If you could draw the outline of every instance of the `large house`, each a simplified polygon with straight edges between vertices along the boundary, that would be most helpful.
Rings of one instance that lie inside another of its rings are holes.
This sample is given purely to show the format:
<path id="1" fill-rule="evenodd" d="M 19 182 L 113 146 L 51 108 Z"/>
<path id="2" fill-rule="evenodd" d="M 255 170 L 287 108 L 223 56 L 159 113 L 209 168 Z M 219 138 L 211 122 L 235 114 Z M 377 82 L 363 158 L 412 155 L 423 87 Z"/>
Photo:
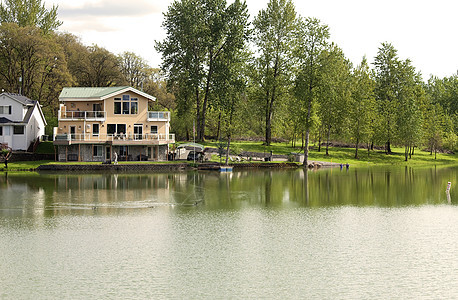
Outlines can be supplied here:
<path id="1" fill-rule="evenodd" d="M 39 141 L 45 132 L 46 121 L 38 101 L 32 100 L 22 95 L 10 93 L 2 93 L 0 96 L 0 143 L 5 144 L 14 150 L 23 150 L 25 151 L 32 147 L 35 142 Z"/>
<path id="2" fill-rule="evenodd" d="M 120 87 L 78 87 L 64 88 L 59 97 L 60 104 L 58 116 L 58 127 L 54 128 L 54 143 L 57 147 L 58 161 L 101 161 L 148 160 L 152 161 L 161 160 L 167 160 L 170 143 L 175 143 L 175 137 L 170 132 L 170 113 L 166 111 L 149 111 L 148 105 L 152 101 L 156 101 L 154 97 L 131 87 L 124 86 Z"/>

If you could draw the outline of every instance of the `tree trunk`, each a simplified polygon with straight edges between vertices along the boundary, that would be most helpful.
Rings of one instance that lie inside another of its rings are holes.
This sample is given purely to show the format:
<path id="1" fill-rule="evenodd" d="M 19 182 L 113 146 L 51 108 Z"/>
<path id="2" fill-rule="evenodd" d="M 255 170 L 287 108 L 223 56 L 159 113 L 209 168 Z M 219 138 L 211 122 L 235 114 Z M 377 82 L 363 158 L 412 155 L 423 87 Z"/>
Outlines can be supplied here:
<path id="1" fill-rule="evenodd" d="M 218 118 L 217 131 L 217 135 L 216 140 L 219 141 L 220 139 L 221 123 L 221 113 L 220 111 Z"/>
<path id="2" fill-rule="evenodd" d="M 329 156 L 329 149 L 328 151 L 329 147 L 330 135 L 331 126 L 329 124 L 328 126 L 327 135 L 326 150 L 326 156 Z"/>
<path id="3" fill-rule="evenodd" d="M 228 133 L 227 139 L 228 138 L 227 147 L 226 156 L 225 163 L 226 167 L 228 165 L 229 155 L 230 148 L 231 138 L 231 133 Z"/>
<path id="4" fill-rule="evenodd" d="M 358 159 L 358 152 L 359 140 L 358 137 L 356 141 L 355 154 L 355 159 Z"/>

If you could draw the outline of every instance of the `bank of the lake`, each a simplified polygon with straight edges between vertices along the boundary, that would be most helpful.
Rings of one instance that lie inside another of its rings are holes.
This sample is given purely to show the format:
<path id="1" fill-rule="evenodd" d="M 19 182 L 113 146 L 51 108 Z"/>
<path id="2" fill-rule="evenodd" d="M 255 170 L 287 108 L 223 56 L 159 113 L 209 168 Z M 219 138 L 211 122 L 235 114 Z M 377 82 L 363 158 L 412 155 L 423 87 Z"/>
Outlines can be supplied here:
<path id="1" fill-rule="evenodd" d="M 354 158 L 355 152 L 355 148 L 331 147 L 327 156 L 324 148 L 319 152 L 313 148 L 310 152 L 309 163 L 314 167 L 337 167 L 348 164 L 352 167 L 388 166 L 392 165 L 413 167 L 418 166 L 426 167 L 431 166 L 449 166 L 458 165 L 458 155 L 450 153 L 437 153 L 437 156 L 426 151 L 417 150 L 413 156 L 406 162 L 404 158 L 403 148 L 393 148 L 393 153 L 387 155 L 383 150 L 368 151 L 364 149 L 359 150 L 359 159 Z M 114 171 L 127 170 L 181 170 L 196 169 L 201 164 L 195 164 L 191 162 L 181 161 L 159 162 L 121 162 L 117 165 L 104 165 L 99 162 L 57 162 L 50 160 L 38 160 L 34 161 L 13 161 L 8 164 L 8 169 L 0 166 L 0 171 L 35 171 L 40 168 L 45 169 L 52 169 L 65 171 L 77 169 L 108 170 Z M 254 143 L 245 142 L 238 144 L 237 149 L 238 155 L 233 155 L 233 158 L 238 157 L 242 161 L 238 162 L 232 160 L 230 165 L 236 168 L 279 168 L 284 167 L 288 168 L 297 167 L 301 167 L 299 163 L 286 163 L 288 157 L 287 153 L 291 153 L 292 147 L 280 143 L 267 147 Z M 266 162 L 252 159 L 248 156 L 243 156 L 243 153 L 255 152 L 263 154 L 273 152 L 274 162 Z M 224 163 L 225 159 L 220 159 L 217 155 L 213 155 L 210 163 L 215 164 Z M 296 149 L 296 153 L 300 153 L 300 149 Z M 204 164 L 202 168 L 206 168 Z M 215 146 L 211 144 L 208 146 Z"/>

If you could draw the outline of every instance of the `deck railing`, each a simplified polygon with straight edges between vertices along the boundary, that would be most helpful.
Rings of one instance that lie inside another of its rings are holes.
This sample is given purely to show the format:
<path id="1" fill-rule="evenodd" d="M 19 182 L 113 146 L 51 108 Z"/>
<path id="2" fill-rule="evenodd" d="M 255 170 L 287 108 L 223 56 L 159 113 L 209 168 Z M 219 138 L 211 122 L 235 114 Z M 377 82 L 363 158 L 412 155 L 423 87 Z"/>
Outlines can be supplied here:
<path id="1" fill-rule="evenodd" d="M 148 114 L 148 121 L 170 121 L 170 112 L 166 111 L 149 111 Z"/>
<path id="2" fill-rule="evenodd" d="M 93 142 L 117 141 L 121 142 L 124 141 L 128 142 L 141 141 L 161 142 L 174 143 L 175 141 L 175 134 L 112 134 L 101 134 L 95 135 L 91 133 L 87 133 L 85 134 L 56 134 L 54 137 L 54 141 L 65 141 L 82 142 L 80 141 Z"/>
<path id="3" fill-rule="evenodd" d="M 104 111 L 65 111 L 59 110 L 59 120 L 81 120 L 104 121 L 106 118 L 106 112 Z"/>

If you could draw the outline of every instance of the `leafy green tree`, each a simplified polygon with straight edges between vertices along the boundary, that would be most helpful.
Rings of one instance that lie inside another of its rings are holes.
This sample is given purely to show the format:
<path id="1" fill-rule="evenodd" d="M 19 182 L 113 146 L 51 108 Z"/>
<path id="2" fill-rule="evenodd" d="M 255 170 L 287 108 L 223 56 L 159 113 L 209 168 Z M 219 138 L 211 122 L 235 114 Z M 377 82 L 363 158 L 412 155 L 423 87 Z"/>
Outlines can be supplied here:
<path id="1" fill-rule="evenodd" d="M 405 149 L 405 161 L 408 161 L 410 149 L 421 140 L 421 130 L 422 116 L 420 106 L 420 97 L 425 93 L 419 83 L 421 79 L 419 75 L 415 73 L 415 70 L 409 59 L 400 63 L 397 71 L 399 80 L 396 110 L 395 118 L 396 122 L 396 137 L 399 143 L 404 145 Z"/>
<path id="2" fill-rule="evenodd" d="M 38 100 L 49 109 L 50 104 L 57 108 L 56 101 L 62 87 L 71 84 L 71 77 L 67 69 L 67 65 L 63 49 L 56 40 L 56 36 L 52 34 L 45 36 L 39 28 L 30 26 L 20 27 L 14 23 L 5 23 L 0 25 L 0 82 L 3 88 L 9 92 L 19 93 L 33 99 Z"/>
<path id="3" fill-rule="evenodd" d="M 121 73 L 128 85 L 138 89 L 143 89 L 143 85 L 145 84 L 148 79 L 148 77 L 152 72 L 149 67 L 147 63 L 144 59 L 132 52 L 125 51 L 117 57 Z"/>
<path id="4" fill-rule="evenodd" d="M 347 109 L 349 100 L 351 93 L 351 75 L 350 77 L 351 63 L 345 57 L 341 49 L 334 45 L 331 45 L 330 50 L 322 52 L 322 67 L 318 92 L 318 99 L 320 103 L 319 112 L 322 124 L 325 130 L 327 143 L 326 144 L 326 155 L 329 155 L 329 145 L 332 129 L 338 134 L 337 130 L 343 131 L 344 123 L 347 116 Z"/>
<path id="5" fill-rule="evenodd" d="M 210 101 L 216 99 L 218 95 L 212 95 L 215 82 L 215 77 L 221 71 L 217 69 L 218 63 L 222 56 L 229 56 L 244 48 L 248 37 L 248 14 L 246 4 L 238 0 L 229 5 L 223 0 L 184 0 L 173 2 L 168 8 L 163 25 L 167 35 L 163 42 L 156 42 L 156 49 L 162 53 L 163 62 L 162 69 L 167 73 L 169 88 L 176 91 L 175 95 L 178 102 L 183 102 L 177 106 L 187 110 L 196 107 L 197 140 L 203 140 L 205 135 L 206 116 Z"/>
<path id="6" fill-rule="evenodd" d="M 126 84 L 119 67 L 119 63 L 117 57 L 113 54 L 104 48 L 94 45 L 86 48 L 88 50 L 78 63 L 80 64 L 75 65 L 74 73 L 77 79 L 77 84 L 81 86 L 92 87 L 105 87 Z"/>
<path id="7" fill-rule="evenodd" d="M 272 120 L 277 102 L 284 100 L 291 87 L 292 70 L 293 66 L 292 54 L 293 44 L 297 18 L 294 5 L 292 0 L 270 0 L 267 5 L 267 8 L 260 11 L 254 20 L 254 41 L 257 51 L 257 55 L 254 61 L 254 82 L 260 91 L 262 101 L 265 113 L 265 144 L 270 146 L 272 135 Z"/>
<path id="8" fill-rule="evenodd" d="M 394 134 L 396 123 L 395 117 L 396 113 L 397 96 L 399 92 L 399 76 L 398 72 L 400 64 L 396 49 L 389 43 L 382 43 L 374 62 L 375 68 L 375 76 L 376 86 L 375 91 L 382 128 L 380 128 L 380 138 L 385 142 L 385 149 L 387 154 L 391 153 L 391 145 L 394 138 Z"/>
<path id="9" fill-rule="evenodd" d="M 360 142 L 364 141 L 369 142 L 369 140 L 372 136 L 373 132 L 373 123 L 376 118 L 376 106 L 374 93 L 375 83 L 371 76 L 371 72 L 369 66 L 365 57 L 364 57 L 361 63 L 357 68 L 353 70 L 353 83 L 352 94 L 350 99 L 350 103 L 348 107 L 350 137 L 355 142 L 355 158 L 358 159 L 358 150 Z M 368 145 L 368 151 L 371 149 Z"/>
<path id="10" fill-rule="evenodd" d="M 299 65 L 295 77 L 295 95 L 297 99 L 301 104 L 302 110 L 304 116 L 302 119 L 305 125 L 304 166 L 308 166 L 310 131 L 312 127 L 312 118 L 313 114 L 312 109 L 316 100 L 317 94 L 316 90 L 319 85 L 319 79 L 322 69 L 322 65 L 320 58 L 322 51 L 328 47 L 329 29 L 327 25 L 322 25 L 318 19 L 313 18 L 299 19 L 296 35 L 294 54 L 298 61 Z"/>
<path id="11" fill-rule="evenodd" d="M 57 29 L 63 23 L 57 19 L 57 14 L 58 6 L 53 5 L 51 9 L 47 10 L 41 0 L 5 0 L 0 3 L 0 23 L 15 23 L 21 27 L 28 27 L 26 26 L 38 27 L 43 30 L 44 33 L 48 33 Z"/>

